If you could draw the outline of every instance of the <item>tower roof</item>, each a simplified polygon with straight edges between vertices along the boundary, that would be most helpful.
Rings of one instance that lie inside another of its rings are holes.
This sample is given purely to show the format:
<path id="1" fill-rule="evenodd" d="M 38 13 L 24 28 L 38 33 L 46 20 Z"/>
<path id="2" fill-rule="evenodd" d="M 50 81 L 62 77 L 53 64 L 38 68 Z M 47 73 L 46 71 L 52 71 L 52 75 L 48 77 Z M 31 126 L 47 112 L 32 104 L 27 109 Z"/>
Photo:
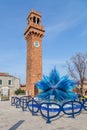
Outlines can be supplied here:
<path id="1" fill-rule="evenodd" d="M 41 17 L 41 13 L 36 11 L 33 9 L 32 9 L 29 14 L 27 18 L 28 20 L 31 15 L 36 15 L 40 17 Z"/>

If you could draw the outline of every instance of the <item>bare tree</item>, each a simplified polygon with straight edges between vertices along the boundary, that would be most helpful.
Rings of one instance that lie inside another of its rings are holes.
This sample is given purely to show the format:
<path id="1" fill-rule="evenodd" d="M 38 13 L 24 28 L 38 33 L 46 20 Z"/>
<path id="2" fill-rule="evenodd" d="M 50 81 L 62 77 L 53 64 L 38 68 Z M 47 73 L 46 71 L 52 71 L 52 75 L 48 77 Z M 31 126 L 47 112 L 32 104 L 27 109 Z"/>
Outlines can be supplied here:
<path id="1" fill-rule="evenodd" d="M 75 54 L 75 55 L 71 57 L 70 62 L 67 61 L 67 69 L 70 76 L 76 80 L 80 82 L 81 88 L 81 93 L 83 96 L 83 86 L 84 82 L 87 77 L 87 53 L 83 54 L 84 53 L 79 53 Z"/>

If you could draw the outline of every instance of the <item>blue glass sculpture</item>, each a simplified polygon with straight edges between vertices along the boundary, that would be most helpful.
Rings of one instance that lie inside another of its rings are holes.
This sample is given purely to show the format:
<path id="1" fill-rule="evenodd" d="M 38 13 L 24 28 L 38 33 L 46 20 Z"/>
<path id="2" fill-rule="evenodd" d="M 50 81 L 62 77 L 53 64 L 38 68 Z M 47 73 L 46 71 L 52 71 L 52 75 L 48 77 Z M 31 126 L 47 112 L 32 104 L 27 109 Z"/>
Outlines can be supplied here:
<path id="1" fill-rule="evenodd" d="M 66 76 L 60 77 L 56 69 L 55 67 L 51 72 L 48 78 L 48 76 L 43 76 L 42 80 L 41 80 L 36 83 L 35 84 L 36 87 L 42 91 L 37 95 L 38 97 L 39 98 L 43 100 L 47 100 L 49 101 L 51 96 L 54 96 L 54 100 L 56 101 L 63 102 L 69 100 L 73 100 L 77 98 L 77 95 L 74 91 L 73 93 L 73 89 L 77 86 L 77 82 L 73 80 L 70 80 L 68 76 Z"/>

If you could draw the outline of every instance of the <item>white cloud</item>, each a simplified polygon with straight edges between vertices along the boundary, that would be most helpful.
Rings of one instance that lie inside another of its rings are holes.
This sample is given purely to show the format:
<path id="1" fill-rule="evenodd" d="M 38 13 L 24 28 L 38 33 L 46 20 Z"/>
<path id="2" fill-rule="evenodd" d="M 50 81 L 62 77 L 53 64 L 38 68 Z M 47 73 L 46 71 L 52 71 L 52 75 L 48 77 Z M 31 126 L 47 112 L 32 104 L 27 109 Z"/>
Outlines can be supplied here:
<path id="1" fill-rule="evenodd" d="M 87 36 L 87 29 L 86 29 L 84 30 L 80 33 L 80 35 L 81 37 L 86 36 Z"/>
<path id="2" fill-rule="evenodd" d="M 62 32 L 66 30 L 74 27 L 78 25 L 83 21 L 87 14 L 87 11 L 84 11 L 82 14 L 78 15 L 79 14 L 75 15 L 71 16 L 71 15 L 63 18 L 60 22 L 58 18 L 58 22 L 56 23 L 52 23 L 54 24 L 47 27 L 46 28 L 46 32 L 48 33 L 52 33 L 52 34 L 56 32 L 57 34 Z M 68 13 L 67 15 L 69 15 Z"/>
<path id="3" fill-rule="evenodd" d="M 48 64 L 53 65 L 61 65 L 65 64 L 64 60 L 52 59 L 43 59 L 43 64 L 46 65 L 50 65 Z"/>
<path id="4" fill-rule="evenodd" d="M 58 71 L 62 74 L 63 74 L 67 73 L 65 72 L 66 70 L 64 68 L 65 63 L 64 60 L 52 59 L 44 59 L 43 62 L 43 74 L 48 75 L 54 67 L 56 67 Z"/>

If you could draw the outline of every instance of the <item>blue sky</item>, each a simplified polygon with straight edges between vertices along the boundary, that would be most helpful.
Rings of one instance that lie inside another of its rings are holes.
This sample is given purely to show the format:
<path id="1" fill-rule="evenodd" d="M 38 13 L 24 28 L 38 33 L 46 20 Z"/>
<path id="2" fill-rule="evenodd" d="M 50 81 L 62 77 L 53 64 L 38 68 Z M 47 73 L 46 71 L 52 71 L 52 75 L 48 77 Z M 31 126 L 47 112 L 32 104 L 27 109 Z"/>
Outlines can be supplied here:
<path id="1" fill-rule="evenodd" d="M 26 19 L 31 9 L 41 12 L 42 16 L 42 24 L 44 25 L 45 29 L 45 35 L 43 39 L 43 48 L 42 52 L 43 56 L 43 73 L 45 74 L 49 74 L 49 73 L 54 66 L 56 66 L 59 73 L 63 75 L 67 73 L 66 69 L 64 67 L 66 61 L 70 59 L 71 56 L 78 52 L 87 52 L 87 0 L 36 0 L 0 0 L 0 72 L 6 72 L 11 74 L 20 78 L 22 83 L 25 83 L 26 75 L 26 42 L 24 38 L 24 31 L 27 25 L 27 23 Z"/>

